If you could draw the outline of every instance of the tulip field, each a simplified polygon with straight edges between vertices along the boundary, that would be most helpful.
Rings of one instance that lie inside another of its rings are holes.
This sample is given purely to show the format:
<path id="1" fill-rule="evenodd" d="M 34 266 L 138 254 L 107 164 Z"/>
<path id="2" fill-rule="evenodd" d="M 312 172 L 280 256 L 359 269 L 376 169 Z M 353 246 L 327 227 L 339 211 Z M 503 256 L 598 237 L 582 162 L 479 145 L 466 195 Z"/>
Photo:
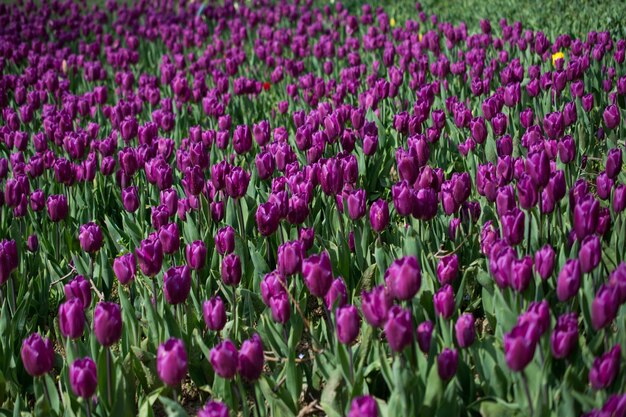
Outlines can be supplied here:
<path id="1" fill-rule="evenodd" d="M 0 416 L 233 417 L 573 416 L 626 417 L 626 174 L 623 170 L 626 130 L 626 26 L 619 18 L 600 30 L 558 32 L 488 15 L 448 21 L 424 4 L 401 2 L 402 7 L 306 0 L 81 2 L 24 0 L 0 5 Z"/>

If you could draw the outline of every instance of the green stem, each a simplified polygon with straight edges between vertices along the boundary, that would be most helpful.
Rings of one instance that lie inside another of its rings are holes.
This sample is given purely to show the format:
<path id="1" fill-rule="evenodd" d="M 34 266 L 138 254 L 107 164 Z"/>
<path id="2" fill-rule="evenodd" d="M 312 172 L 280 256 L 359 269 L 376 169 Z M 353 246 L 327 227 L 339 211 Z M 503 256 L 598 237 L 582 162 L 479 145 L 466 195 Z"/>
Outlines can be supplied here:
<path id="1" fill-rule="evenodd" d="M 106 350 L 106 356 L 107 378 L 107 393 L 109 405 L 112 405 L 112 375 L 111 352 L 109 347 L 107 347 Z"/>
<path id="2" fill-rule="evenodd" d="M 530 392 L 528 382 L 526 375 L 524 371 L 522 371 L 521 375 L 525 392 L 527 397 L 530 414 L 531 417 L 532 417 L 534 413 L 532 401 Z"/>
<path id="3" fill-rule="evenodd" d="M 237 340 L 237 328 L 238 324 L 237 315 L 236 294 L 236 287 L 233 287 L 232 302 L 232 309 L 233 323 L 233 327 L 232 332 L 234 341 L 235 340 Z"/>

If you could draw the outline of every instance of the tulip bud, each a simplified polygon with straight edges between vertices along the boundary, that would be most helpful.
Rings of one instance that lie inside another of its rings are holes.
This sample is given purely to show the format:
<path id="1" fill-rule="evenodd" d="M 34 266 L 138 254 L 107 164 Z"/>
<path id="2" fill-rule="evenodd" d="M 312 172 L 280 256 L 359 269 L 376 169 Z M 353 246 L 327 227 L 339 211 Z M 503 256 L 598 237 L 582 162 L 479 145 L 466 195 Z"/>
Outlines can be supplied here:
<path id="1" fill-rule="evenodd" d="M 438 373 L 441 379 L 445 381 L 449 380 L 454 376 L 457 370 L 458 364 L 458 354 L 457 350 L 448 348 L 444 348 L 442 352 L 438 355 L 437 359 L 437 363 Z"/>
<path id="2" fill-rule="evenodd" d="M 156 363 L 157 371 L 160 379 L 169 386 L 176 386 L 180 384 L 187 374 L 188 366 L 188 359 L 184 344 L 182 340 L 174 338 L 170 338 L 164 343 L 160 345 L 157 351 Z"/>
<path id="3" fill-rule="evenodd" d="M 579 252 L 579 259 L 582 272 L 585 273 L 592 272 L 599 264 L 601 259 L 602 251 L 600 239 L 594 235 L 590 235 L 583 239 Z"/>
<path id="4" fill-rule="evenodd" d="M 522 242 L 524 235 L 525 213 L 516 207 L 514 209 L 510 210 L 501 217 L 502 231 L 504 239 L 511 245 L 516 245 Z"/>
<path id="5" fill-rule="evenodd" d="M 209 330 L 218 331 L 222 330 L 226 322 L 226 315 L 225 308 L 224 304 L 222 300 L 219 296 L 215 296 L 208 300 L 203 303 L 203 314 L 204 320 L 206 325 Z"/>
<path id="6" fill-rule="evenodd" d="M 52 344 L 49 339 L 44 339 L 37 333 L 33 333 L 22 342 L 21 355 L 22 363 L 28 374 L 34 377 L 42 376 L 47 373 L 52 369 L 54 362 L 54 352 Z"/>
<path id="7" fill-rule="evenodd" d="M 130 283 L 130 282 L 134 280 L 136 272 L 136 261 L 134 253 L 128 253 L 115 258 L 113 265 L 113 270 L 121 285 L 126 285 Z"/>
<path id="8" fill-rule="evenodd" d="M 581 269 L 579 259 L 569 259 L 565 264 L 559 274 L 557 281 L 557 296 L 560 301 L 564 302 L 575 296 L 580 287 L 581 279 Z"/>
<path id="9" fill-rule="evenodd" d="M 429 353 L 431 345 L 432 338 L 432 334 L 434 329 L 434 325 L 432 321 L 428 320 L 423 322 L 418 325 L 416 334 L 418 345 L 420 349 L 423 353 Z"/>
<path id="10" fill-rule="evenodd" d="M 394 305 L 389 311 L 387 320 L 384 329 L 385 335 L 391 349 L 396 352 L 402 352 L 412 341 L 414 337 L 410 310 L 401 308 L 400 306 Z"/>
<path id="11" fill-rule="evenodd" d="M 80 245 L 83 251 L 90 253 L 95 253 L 102 247 L 103 243 L 103 237 L 102 232 L 100 228 L 95 222 L 90 222 L 85 224 L 80 227 L 79 236 Z"/>
<path id="12" fill-rule="evenodd" d="M 90 306 L 92 298 L 90 281 L 85 280 L 82 275 L 77 275 L 74 279 L 64 286 L 64 291 L 67 301 L 77 298 L 82 302 L 83 308 L 87 309 Z"/>
<path id="13" fill-rule="evenodd" d="M 437 274 L 439 281 L 442 285 L 451 284 L 456 278 L 458 274 L 458 257 L 455 253 L 444 257 L 439 260 L 437 267 Z"/>
<path id="14" fill-rule="evenodd" d="M 225 379 L 232 379 L 235 375 L 237 371 L 239 355 L 235 345 L 228 339 L 221 342 L 210 351 L 210 362 L 216 374 Z"/>
<path id="15" fill-rule="evenodd" d="M 593 365 L 589 372 L 589 381 L 593 389 L 597 390 L 607 388 L 612 384 L 616 377 L 620 368 L 621 354 L 621 350 L 620 345 L 615 345 L 611 350 L 600 357 L 594 359 Z"/>
<path id="16" fill-rule="evenodd" d="M 225 256 L 222 261 L 221 268 L 221 277 L 223 281 L 226 285 L 233 286 L 238 285 L 241 279 L 242 273 L 242 268 L 241 261 L 238 255 L 232 253 Z"/>
<path id="17" fill-rule="evenodd" d="M 403 301 L 412 299 L 416 295 L 420 288 L 421 284 L 421 271 L 416 257 L 412 256 L 408 256 L 395 260 L 387 270 L 385 274 L 385 281 L 392 297 Z"/>
<path id="18" fill-rule="evenodd" d="M 170 223 L 160 227 L 158 233 L 158 237 L 162 247 L 165 254 L 172 254 L 176 253 L 179 249 L 180 245 L 180 234 L 179 229 L 176 223 Z"/>
<path id="19" fill-rule="evenodd" d="M 302 265 L 302 273 L 305 283 L 311 294 L 317 297 L 324 297 L 330 288 L 333 279 L 331 262 L 328 253 L 325 251 L 320 254 L 313 255 L 303 260 Z"/>
<path id="20" fill-rule="evenodd" d="M 85 323 L 85 315 L 82 301 L 78 298 L 74 298 L 63 303 L 59 307 L 59 325 L 62 335 L 71 339 L 79 338 L 83 334 Z"/>
<path id="21" fill-rule="evenodd" d="M 516 326 L 508 333 L 504 335 L 504 349 L 506 362 L 510 369 L 514 371 L 522 371 L 532 359 L 534 355 L 536 347 L 536 340 L 538 340 L 538 328 L 532 322 L 526 322 L 521 325 Z"/>
<path id="22" fill-rule="evenodd" d="M 269 303 L 273 320 L 279 323 L 284 324 L 289 320 L 290 316 L 290 307 L 288 295 L 284 292 L 271 296 Z"/>
<path id="23" fill-rule="evenodd" d="M 475 326 L 474 316 L 470 313 L 466 313 L 459 316 L 455 325 L 455 329 L 456 339 L 459 347 L 464 348 L 468 347 L 472 345 L 475 339 Z"/>
<path id="24" fill-rule="evenodd" d="M 75 395 L 79 396 L 86 399 L 90 399 L 94 394 L 96 390 L 98 381 L 97 376 L 97 370 L 95 362 L 89 357 L 75 360 L 70 367 L 69 372 L 70 385 Z"/>
<path id="25" fill-rule="evenodd" d="M 144 275 L 151 277 L 157 274 L 161 270 L 163 259 L 163 251 L 159 239 L 149 238 L 142 241 L 141 240 L 140 247 L 135 249 L 135 253 L 141 270 Z"/>
<path id="26" fill-rule="evenodd" d="M 386 322 L 389 310 L 392 306 L 393 301 L 391 296 L 383 285 L 375 287 L 369 292 L 362 291 L 362 311 L 366 321 L 373 327 L 382 327 Z"/>
<path id="27" fill-rule="evenodd" d="M 533 261 L 530 256 L 526 256 L 521 259 L 514 259 L 511 265 L 510 276 L 510 284 L 513 289 L 519 292 L 524 292 L 527 288 L 532 278 L 532 271 Z"/>
<path id="28" fill-rule="evenodd" d="M 207 249 L 203 241 L 198 240 L 186 245 L 185 252 L 187 264 L 191 269 L 195 270 L 199 270 L 203 268 L 206 262 L 207 253 Z"/>
<path id="29" fill-rule="evenodd" d="M 117 304 L 110 302 L 99 302 L 96 307 L 94 313 L 94 318 L 93 322 L 94 326 L 94 331 L 96 338 L 101 345 L 108 347 L 117 342 L 121 338 L 122 330 L 122 320 L 120 306 Z"/>
<path id="30" fill-rule="evenodd" d="M 370 214 L 369 212 L 371 226 L 376 232 L 380 233 L 385 229 L 389 222 L 389 210 L 388 203 L 384 200 L 378 198 L 370 207 Z"/>
<path id="31" fill-rule="evenodd" d="M 140 202 L 138 192 L 136 186 L 131 186 L 122 190 L 122 203 L 125 210 L 132 213 L 136 211 L 139 207 Z"/>
<path id="32" fill-rule="evenodd" d="M 577 345 L 579 336 L 578 329 L 578 317 L 576 313 L 567 313 L 560 316 L 557 320 L 556 325 L 551 336 L 551 349 L 554 357 L 560 359 L 568 357 Z"/>
<path id="33" fill-rule="evenodd" d="M 251 338 L 243 342 L 239 351 L 238 362 L 238 372 L 243 378 L 249 381 L 254 381 L 260 378 L 263 371 L 264 357 L 263 346 L 262 341 L 259 335 L 256 332 Z"/>
<path id="34" fill-rule="evenodd" d="M 603 118 L 605 125 L 607 129 L 611 130 L 619 126 L 620 122 L 620 111 L 618 107 L 614 104 L 613 104 L 606 107 L 603 113 Z"/>
<path id="35" fill-rule="evenodd" d="M 554 250 L 550 244 L 545 244 L 535 255 L 535 270 L 544 281 L 551 276 L 553 272 L 554 268 L 555 258 L 555 254 Z"/>
<path id="36" fill-rule="evenodd" d="M 325 303 L 328 310 L 331 311 L 335 308 L 339 308 L 344 306 L 347 302 L 347 289 L 344 281 L 340 276 L 333 281 L 329 290 L 324 298 Z"/>
<path id="37" fill-rule="evenodd" d="M 278 208 L 274 203 L 270 202 L 266 202 L 258 206 L 255 217 L 259 233 L 263 236 L 269 236 L 275 232 L 278 228 L 280 220 L 280 212 Z"/>
<path id="38" fill-rule="evenodd" d="M 198 417 L 229 417 L 229 411 L 227 406 L 223 403 L 215 400 L 211 400 L 200 410 L 198 412 Z"/>
<path id="39" fill-rule="evenodd" d="M 603 284 L 598 291 L 595 296 L 591 306 L 591 316 L 592 324 L 595 330 L 599 330 L 607 326 L 616 318 L 619 307 L 620 307 L 618 290 L 614 287 L 606 284 Z"/>
<path id="40" fill-rule="evenodd" d="M 352 401 L 348 417 L 378 417 L 378 407 L 375 399 L 368 395 L 363 395 L 365 396 L 355 397 Z"/>
<path id="41" fill-rule="evenodd" d="M 163 275 L 163 290 L 166 301 L 170 304 L 175 305 L 185 302 L 190 292 L 191 286 L 191 273 L 189 268 L 186 266 L 177 266 L 169 268 Z"/>
<path id="42" fill-rule="evenodd" d="M 295 241 L 287 242 L 279 246 L 277 255 L 278 259 L 278 271 L 284 276 L 289 276 L 300 272 L 302 268 L 303 251 L 301 242 L 298 240 Z"/>
<path id="43" fill-rule="evenodd" d="M 454 292 L 452 288 L 449 284 L 446 284 L 438 290 L 433 296 L 433 301 L 436 313 L 446 319 L 450 318 L 454 312 L 455 303 L 454 296 Z"/>
<path id="44" fill-rule="evenodd" d="M 348 345 L 353 343 L 356 339 L 358 335 L 360 326 L 360 319 L 357 308 L 352 305 L 338 308 L 335 313 L 337 334 L 338 340 L 342 343 Z"/>
<path id="45" fill-rule="evenodd" d="M 218 252 L 222 255 L 228 254 L 233 252 L 235 248 L 235 232 L 233 228 L 229 225 L 219 229 L 215 237 L 215 247 Z"/>

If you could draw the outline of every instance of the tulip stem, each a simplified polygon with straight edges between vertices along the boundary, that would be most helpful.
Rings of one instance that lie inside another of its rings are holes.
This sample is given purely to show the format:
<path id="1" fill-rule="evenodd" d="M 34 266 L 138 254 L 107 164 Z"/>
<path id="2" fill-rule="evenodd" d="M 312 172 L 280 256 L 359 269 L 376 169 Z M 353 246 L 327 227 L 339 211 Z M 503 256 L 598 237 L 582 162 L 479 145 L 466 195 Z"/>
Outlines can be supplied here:
<path id="1" fill-rule="evenodd" d="M 334 327 L 329 309 L 325 307 L 324 308 L 324 312 L 325 310 L 326 317 L 328 324 L 328 340 L 331 346 L 331 348 L 334 344 L 334 339 L 333 335 Z"/>
<path id="2" fill-rule="evenodd" d="M 349 360 L 350 374 L 351 384 L 354 384 L 355 380 L 354 375 L 354 368 L 353 355 L 352 346 L 348 345 L 347 344 L 347 348 L 349 356 Z"/>
<path id="3" fill-rule="evenodd" d="M 45 375 L 41 377 L 41 378 L 43 385 L 44 391 L 46 398 L 47 401 L 51 408 L 52 408 L 52 405 L 49 392 L 46 381 L 45 380 Z"/>
<path id="4" fill-rule="evenodd" d="M 90 399 L 86 398 L 85 399 L 85 405 L 87 417 L 91 417 L 91 412 L 89 403 Z"/>
<path id="5" fill-rule="evenodd" d="M 154 305 L 156 311 L 157 299 L 157 292 L 156 283 L 156 279 L 153 275 L 152 280 L 152 289 L 153 293 L 154 303 Z"/>
<path id="6" fill-rule="evenodd" d="M 233 287 L 232 300 L 232 306 L 233 326 L 233 330 L 232 332 L 234 341 L 235 340 L 237 340 L 237 324 L 238 326 L 237 319 L 237 315 L 236 294 L 236 287 Z"/>
<path id="7" fill-rule="evenodd" d="M 531 417 L 532 417 L 534 413 L 532 401 L 528 384 L 528 381 L 526 375 L 524 371 L 522 371 L 521 375 L 525 391 L 527 397 L 530 414 Z"/>
<path id="8" fill-rule="evenodd" d="M 175 387 L 171 390 L 173 390 L 173 398 L 174 402 L 178 402 L 178 396 L 177 389 Z"/>
<path id="9" fill-rule="evenodd" d="M 234 201 L 236 201 L 238 208 L 237 212 L 239 225 L 240 229 L 240 236 L 242 240 L 243 241 L 245 237 L 245 227 L 243 217 L 243 210 L 241 202 L 241 199 L 237 199 Z"/>
<path id="10" fill-rule="evenodd" d="M 107 347 L 106 350 L 106 356 L 107 378 L 107 392 L 109 405 L 113 404 L 112 403 L 112 397 L 111 392 L 112 388 L 112 384 L 111 359 L 111 352 L 109 347 Z"/>
<path id="11" fill-rule="evenodd" d="M 16 310 L 16 301 L 15 288 L 15 284 L 12 273 L 9 277 L 8 284 L 10 288 L 10 294 L 11 298 L 10 300 L 9 307 L 11 307 L 12 313 L 12 318 L 15 314 Z"/>

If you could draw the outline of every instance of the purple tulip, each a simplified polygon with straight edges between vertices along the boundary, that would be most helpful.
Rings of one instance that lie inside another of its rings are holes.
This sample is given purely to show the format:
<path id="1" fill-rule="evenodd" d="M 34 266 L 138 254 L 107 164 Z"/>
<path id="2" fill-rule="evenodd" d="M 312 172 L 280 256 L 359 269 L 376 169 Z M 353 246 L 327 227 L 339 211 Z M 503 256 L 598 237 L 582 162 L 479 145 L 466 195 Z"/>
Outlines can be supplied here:
<path id="1" fill-rule="evenodd" d="M 616 128 L 620 123 L 621 118 L 620 115 L 620 111 L 618 107 L 614 104 L 613 104 L 606 107 L 603 113 L 603 117 L 604 123 L 607 129 L 611 130 Z"/>
<path id="2" fill-rule="evenodd" d="M 352 401 L 348 417 L 378 417 L 378 407 L 375 399 L 368 395 L 363 395 L 365 396 L 355 397 Z"/>
<path id="3" fill-rule="evenodd" d="M 84 276 L 78 275 L 71 281 L 64 286 L 64 291 L 67 301 L 77 298 L 82 302 L 83 308 L 87 309 L 90 306 L 92 298 L 90 282 L 84 279 Z"/>
<path id="4" fill-rule="evenodd" d="M 366 197 L 365 190 L 361 189 L 349 193 L 347 199 L 348 212 L 349 216 L 352 220 L 356 220 L 364 216 L 366 212 Z"/>
<path id="5" fill-rule="evenodd" d="M 385 335 L 391 349 L 396 352 L 401 352 L 413 341 L 413 328 L 411 314 L 410 310 L 401 308 L 400 306 L 394 305 L 389 311 L 386 323 L 384 327 Z"/>
<path id="6" fill-rule="evenodd" d="M 186 245 L 185 250 L 186 260 L 187 264 L 191 269 L 196 270 L 201 270 L 206 263 L 207 249 L 203 241 L 198 240 Z"/>
<path id="7" fill-rule="evenodd" d="M 122 190 L 122 203 L 125 210 L 132 213 L 136 211 L 139 207 L 140 202 L 137 187 L 131 186 Z"/>
<path id="8" fill-rule="evenodd" d="M 141 270 L 143 274 L 149 277 L 152 277 L 157 274 L 161 270 L 163 259 L 163 251 L 159 239 L 149 238 L 141 241 L 140 247 L 135 249 L 135 253 Z"/>
<path id="9" fill-rule="evenodd" d="M 304 281 L 311 294 L 321 298 L 325 296 L 330 288 L 333 278 L 332 269 L 329 254 L 325 251 L 320 254 L 313 255 L 303 260 L 302 265 L 302 273 Z"/>
<path id="10" fill-rule="evenodd" d="M 516 245 L 522 242 L 524 235 L 525 214 L 521 210 L 517 208 L 510 210 L 501 217 L 502 231 L 504 239 L 511 245 Z"/>
<path id="11" fill-rule="evenodd" d="M 273 234 L 278 228 L 280 220 L 280 213 L 277 206 L 271 202 L 266 202 L 258 206 L 255 217 L 259 233 L 263 236 L 269 236 Z"/>
<path id="12" fill-rule="evenodd" d="M 234 251 L 235 247 L 235 232 L 233 228 L 229 225 L 219 229 L 215 237 L 215 247 L 218 252 L 222 255 L 230 254 Z"/>
<path id="13" fill-rule="evenodd" d="M 74 394 L 86 399 L 90 399 L 94 394 L 96 390 L 98 381 L 96 364 L 91 358 L 86 357 L 84 358 L 75 360 L 70 367 L 69 372 L 70 385 Z"/>
<path id="14" fill-rule="evenodd" d="M 441 285 L 450 284 L 457 278 L 459 268 L 458 263 L 458 257 L 455 253 L 444 257 L 439 260 L 437 267 L 437 276 Z"/>
<path id="15" fill-rule="evenodd" d="M 102 247 L 103 243 L 103 237 L 102 232 L 100 228 L 95 222 L 90 222 L 85 224 L 80 227 L 79 236 L 80 245 L 83 251 L 90 253 L 95 253 Z"/>
<path id="16" fill-rule="evenodd" d="M 231 341 L 227 339 L 221 342 L 210 351 L 210 362 L 216 374 L 225 379 L 232 379 L 235 375 L 237 371 L 239 359 L 239 354 L 235 346 Z"/>
<path id="17" fill-rule="evenodd" d="M 277 255 L 278 259 L 278 269 L 281 274 L 286 277 L 300 272 L 302 268 L 303 251 L 301 242 L 298 240 L 295 241 L 287 242 L 279 246 Z"/>
<path id="18" fill-rule="evenodd" d="M 510 268 L 510 278 L 509 282 L 511 287 L 515 290 L 519 292 L 523 292 L 527 289 L 529 284 L 532 279 L 532 273 L 533 261 L 531 257 L 527 255 L 521 259 L 514 259 L 511 264 Z"/>
<path id="19" fill-rule="evenodd" d="M 622 153 L 621 149 L 617 148 L 612 148 L 614 149 L 609 150 L 607 157 L 606 164 L 606 173 L 609 178 L 614 179 L 618 176 L 621 171 L 622 165 Z"/>
<path id="20" fill-rule="evenodd" d="M 189 295 L 191 287 L 191 273 L 188 266 L 184 265 L 185 266 L 175 266 L 168 269 L 163 276 L 163 290 L 165 298 L 168 304 L 174 305 L 184 303 Z"/>
<path id="21" fill-rule="evenodd" d="M 290 308 L 289 297 L 285 292 L 274 295 L 270 298 L 269 302 L 269 306 L 272 314 L 272 318 L 278 323 L 285 324 L 289 320 L 290 316 L 291 306 Z"/>
<path id="22" fill-rule="evenodd" d="M 551 343 L 551 350 L 554 357 L 558 359 L 566 358 L 570 355 L 577 345 L 579 336 L 578 329 L 578 317 L 576 313 L 567 313 L 560 316 L 559 317 L 550 339 Z"/>
<path id="23" fill-rule="evenodd" d="M 595 358 L 592 367 L 589 372 L 589 381 L 593 389 L 597 390 L 607 388 L 612 384 L 616 377 L 620 368 L 621 356 L 621 350 L 620 345 L 615 345 L 610 351 L 599 357 Z"/>
<path id="24" fill-rule="evenodd" d="M 347 289 L 344 281 L 341 277 L 337 277 L 339 278 L 334 279 L 331 285 L 329 290 L 325 296 L 324 299 L 326 307 L 330 312 L 335 308 L 339 308 L 344 306 L 347 302 Z"/>
<path id="25" fill-rule="evenodd" d="M 44 339 L 37 333 L 33 333 L 27 338 L 23 340 L 21 351 L 21 359 L 25 369 L 29 375 L 36 377 L 44 375 L 52 370 L 54 363 L 54 350 L 52 344 L 49 339 Z"/>
<path id="26" fill-rule="evenodd" d="M 574 206 L 573 219 L 573 225 L 578 239 L 582 240 L 586 237 L 595 232 L 597 225 L 600 207 L 599 203 L 592 195 L 588 194 L 580 199 Z"/>
<path id="27" fill-rule="evenodd" d="M 176 223 L 170 223 L 160 227 L 158 231 L 158 238 L 161 243 L 161 246 L 165 254 L 174 254 L 179 250 L 180 246 L 180 234 L 179 229 Z"/>
<path id="28" fill-rule="evenodd" d="M 607 284 L 603 284 L 597 292 L 591 306 L 591 319 L 594 330 L 599 330 L 607 326 L 616 318 L 618 310 L 620 306 L 619 294 L 616 288 Z"/>
<path id="29" fill-rule="evenodd" d="M 416 335 L 417 340 L 420 350 L 424 353 L 429 353 L 431 345 L 432 338 L 432 334 L 434 329 L 434 325 L 432 321 L 428 320 L 419 324 L 417 328 Z"/>
<path id="30" fill-rule="evenodd" d="M 556 290 L 558 299 L 562 302 L 564 302 L 576 295 L 580 287 L 581 281 L 581 267 L 578 259 L 569 259 L 565 264 L 558 275 L 557 282 L 557 286 Z"/>
<path id="31" fill-rule="evenodd" d="M 136 272 L 136 261 L 134 253 L 127 253 L 116 258 L 113 263 L 113 270 L 117 278 L 122 285 L 127 285 L 134 280 Z"/>
<path id="32" fill-rule="evenodd" d="M 221 268 L 221 277 L 223 281 L 226 285 L 233 286 L 238 285 L 241 279 L 242 273 L 242 268 L 241 261 L 239 256 L 233 253 L 226 255 L 222 261 Z"/>
<path id="33" fill-rule="evenodd" d="M 204 320 L 206 325 L 209 330 L 218 331 L 222 330 L 226 323 L 226 315 L 225 308 L 224 304 L 222 300 L 219 296 L 214 296 L 208 300 L 203 303 L 203 314 Z"/>
<path id="34" fill-rule="evenodd" d="M 82 301 L 78 298 L 74 298 L 63 303 L 59 307 L 59 327 L 63 336 L 72 339 L 79 338 L 83 333 L 85 325 L 85 315 Z"/>
<path id="35" fill-rule="evenodd" d="M 455 325 L 455 329 L 456 339 L 459 347 L 464 348 L 468 347 L 472 345 L 475 339 L 476 334 L 475 329 L 475 323 L 474 316 L 470 313 L 465 313 L 460 315 Z"/>
<path id="36" fill-rule="evenodd" d="M 540 250 L 536 252 L 535 257 L 535 270 L 544 281 L 551 276 L 553 272 L 554 268 L 555 260 L 555 254 L 554 250 L 550 244 L 545 244 Z"/>
<path id="37" fill-rule="evenodd" d="M 170 338 L 164 343 L 160 345 L 157 351 L 156 364 L 157 372 L 159 377 L 166 385 L 174 387 L 179 385 L 185 377 L 188 369 L 188 359 L 184 344 L 182 340 L 174 338 Z"/>
<path id="38" fill-rule="evenodd" d="M 445 319 L 449 319 L 454 312 L 455 305 L 454 292 L 452 286 L 448 284 L 444 284 L 433 296 L 433 301 L 436 313 L 441 316 Z"/>
<path id="39" fill-rule="evenodd" d="M 404 301 L 412 299 L 416 295 L 420 288 L 421 284 L 421 272 L 419 264 L 416 257 L 412 256 L 407 256 L 395 260 L 390 266 L 385 273 L 385 281 L 392 297 Z"/>
<path id="40" fill-rule="evenodd" d="M 389 208 L 388 204 L 385 200 L 379 199 L 370 205 L 370 210 L 369 214 L 371 226 L 376 232 L 380 233 L 386 228 L 389 223 Z"/>
<path id="41" fill-rule="evenodd" d="M 355 341 L 358 335 L 360 326 L 360 319 L 358 311 L 352 304 L 338 308 L 335 312 L 337 336 L 339 341 L 343 344 L 350 345 Z"/>
<path id="42" fill-rule="evenodd" d="M 239 167 L 235 167 L 230 171 L 226 177 L 225 186 L 227 194 L 231 197 L 236 199 L 244 196 L 247 190 L 250 179 L 250 174 Z"/>
<path id="43" fill-rule="evenodd" d="M 256 381 L 261 375 L 263 371 L 264 359 L 264 354 L 262 341 L 259 335 L 256 332 L 251 338 L 243 342 L 239 351 L 238 362 L 238 372 L 243 378 L 249 381 Z"/>
<path id="44" fill-rule="evenodd" d="M 458 354 L 457 350 L 448 348 L 444 348 L 442 352 L 438 355 L 437 360 L 437 367 L 439 375 L 442 380 L 446 381 L 452 378 L 456 373 L 458 365 Z"/>
<path id="45" fill-rule="evenodd" d="M 534 355 L 536 347 L 536 340 L 538 340 L 538 328 L 532 322 L 526 322 L 521 325 L 516 326 L 508 333 L 504 335 L 504 349 L 506 362 L 509 368 L 514 371 L 523 371 L 524 369 L 532 359 Z"/>
<path id="46" fill-rule="evenodd" d="M 93 322 L 94 326 L 94 331 L 97 341 L 103 346 L 108 347 L 117 342 L 121 338 L 122 330 L 122 319 L 120 305 L 110 302 L 99 302 L 96 307 L 94 313 L 94 318 Z"/>
<path id="47" fill-rule="evenodd" d="M 203 408 L 198 411 L 198 417 L 229 417 L 229 410 L 227 406 L 223 403 L 215 400 L 210 400 L 212 401 L 207 402 Z"/>
<path id="48" fill-rule="evenodd" d="M 387 289 L 382 285 L 375 287 L 369 292 L 363 291 L 362 294 L 362 311 L 366 321 L 373 327 L 381 327 L 386 323 L 389 311 L 392 306 L 393 300 Z"/>
<path id="49" fill-rule="evenodd" d="M 582 272 L 587 273 L 592 272 L 600 263 L 602 253 L 601 242 L 599 238 L 595 235 L 591 235 L 586 237 L 582 240 L 580 249 L 578 255 Z"/>

